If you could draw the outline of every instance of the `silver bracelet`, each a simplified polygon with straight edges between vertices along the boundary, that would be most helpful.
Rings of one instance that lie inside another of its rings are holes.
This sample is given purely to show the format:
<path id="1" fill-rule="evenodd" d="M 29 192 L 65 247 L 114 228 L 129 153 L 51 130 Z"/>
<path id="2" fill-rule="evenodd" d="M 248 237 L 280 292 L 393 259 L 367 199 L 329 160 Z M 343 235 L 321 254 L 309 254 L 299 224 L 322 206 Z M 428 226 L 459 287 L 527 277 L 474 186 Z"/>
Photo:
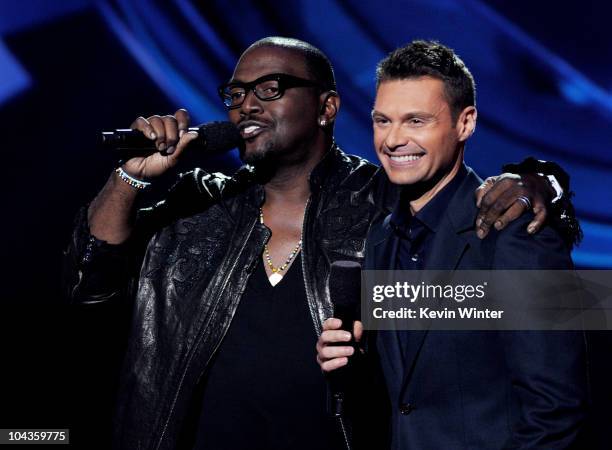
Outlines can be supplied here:
<path id="1" fill-rule="evenodd" d="M 551 201 L 551 203 L 555 203 L 557 201 L 562 197 L 564 193 L 563 189 L 557 179 L 554 175 L 547 175 L 543 173 L 536 173 L 540 176 L 546 177 L 548 180 L 551 186 L 554 190 L 556 194 L 554 198 Z"/>
<path id="2" fill-rule="evenodd" d="M 152 184 L 149 182 L 143 181 L 135 178 L 131 176 L 120 167 L 116 167 L 115 171 L 124 182 L 137 189 L 142 190 L 147 188 Z"/>

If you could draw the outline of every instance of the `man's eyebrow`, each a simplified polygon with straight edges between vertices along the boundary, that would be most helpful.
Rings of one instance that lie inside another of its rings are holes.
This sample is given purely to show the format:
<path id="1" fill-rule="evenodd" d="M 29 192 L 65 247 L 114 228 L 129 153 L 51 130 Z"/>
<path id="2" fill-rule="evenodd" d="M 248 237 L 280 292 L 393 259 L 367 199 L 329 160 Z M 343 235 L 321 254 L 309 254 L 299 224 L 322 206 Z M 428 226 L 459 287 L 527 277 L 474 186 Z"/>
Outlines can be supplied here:
<path id="1" fill-rule="evenodd" d="M 237 78 L 232 78 L 225 84 L 250 84 L 256 81 L 274 74 L 267 74 L 250 81 L 245 81 L 241 79 Z"/>
<path id="2" fill-rule="evenodd" d="M 404 120 L 416 117 L 424 119 L 435 118 L 436 114 L 431 113 L 422 111 L 413 111 L 405 113 L 401 117 L 401 119 Z M 388 116 L 381 112 L 374 109 L 370 112 L 372 117 L 379 117 L 388 118 Z"/>
<path id="3" fill-rule="evenodd" d="M 437 114 L 421 111 L 411 111 L 401 116 L 403 120 L 407 119 L 414 118 L 414 117 L 423 119 L 434 118 L 438 115 Z"/>

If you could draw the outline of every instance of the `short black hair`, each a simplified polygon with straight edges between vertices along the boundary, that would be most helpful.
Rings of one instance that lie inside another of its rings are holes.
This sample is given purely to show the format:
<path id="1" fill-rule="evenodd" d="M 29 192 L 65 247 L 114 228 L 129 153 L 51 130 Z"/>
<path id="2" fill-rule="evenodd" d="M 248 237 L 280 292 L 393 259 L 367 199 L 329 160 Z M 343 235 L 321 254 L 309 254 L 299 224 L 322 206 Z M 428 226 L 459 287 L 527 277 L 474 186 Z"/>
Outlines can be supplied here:
<path id="1" fill-rule="evenodd" d="M 312 79 L 320 84 L 326 90 L 338 91 L 337 90 L 333 67 L 329 59 L 321 50 L 309 43 L 298 39 L 292 38 L 272 36 L 261 39 L 252 44 L 247 50 L 248 51 L 255 48 L 267 46 L 284 48 L 290 50 L 295 51 L 301 54 L 304 60 L 307 72 Z"/>
<path id="2" fill-rule="evenodd" d="M 465 107 L 476 105 L 476 89 L 473 77 L 465 64 L 452 49 L 435 41 L 416 40 L 395 50 L 378 63 L 376 71 L 376 89 L 384 81 L 408 79 L 426 76 L 435 78 L 444 82 L 445 96 L 451 108 L 451 115 L 455 121 Z"/>

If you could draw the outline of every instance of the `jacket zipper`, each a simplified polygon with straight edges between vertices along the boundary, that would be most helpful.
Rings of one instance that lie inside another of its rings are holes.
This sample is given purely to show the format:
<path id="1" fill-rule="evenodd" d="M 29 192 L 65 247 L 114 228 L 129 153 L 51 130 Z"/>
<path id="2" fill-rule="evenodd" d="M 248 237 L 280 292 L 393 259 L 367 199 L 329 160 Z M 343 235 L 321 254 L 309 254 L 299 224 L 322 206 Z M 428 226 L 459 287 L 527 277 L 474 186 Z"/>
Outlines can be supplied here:
<path id="1" fill-rule="evenodd" d="M 306 205 L 305 210 L 301 233 L 302 246 L 303 252 L 301 260 L 302 260 L 302 270 L 304 281 L 306 294 L 312 319 L 313 321 L 316 337 L 320 336 L 322 329 L 322 324 L 320 323 L 320 319 L 316 313 L 317 309 L 313 299 L 310 293 L 310 287 L 308 283 L 309 278 L 307 277 L 306 266 L 306 258 L 305 251 L 306 247 L 305 242 L 305 231 L 307 222 L 307 218 L 311 202 L 311 197 L 309 197 Z M 342 415 L 337 417 L 344 441 L 346 450 L 351 450 L 351 447 Z M 315 313 L 312 313 L 314 309 Z"/>
<path id="2" fill-rule="evenodd" d="M 346 447 L 346 450 L 351 450 L 351 446 L 349 440 L 344 423 L 343 416 L 338 416 L 338 419 Z"/>
<path id="3" fill-rule="evenodd" d="M 320 319 L 316 313 L 316 306 L 313 298 L 312 298 L 306 270 L 306 249 L 305 232 L 307 221 L 307 217 L 311 202 L 311 197 L 309 197 L 306 204 L 301 233 L 302 247 L 302 259 L 301 257 L 302 275 L 304 280 L 306 295 L 312 320 L 314 327 L 316 337 L 320 336 L 322 325 L 319 323 Z"/>
<path id="4" fill-rule="evenodd" d="M 194 346 L 182 375 L 172 403 L 172 405 L 162 430 L 158 443 L 155 448 L 159 449 L 163 441 L 171 415 L 172 416 L 182 385 L 195 350 L 199 344 L 199 340 L 201 339 L 201 335 L 204 331 L 212 318 L 212 313 L 206 325 L 202 327 L 194 344 Z M 239 258 L 237 256 L 234 261 L 227 276 L 225 278 L 224 282 L 215 299 L 217 305 L 219 299 L 236 267 Z M 220 346 L 229 328 L 229 326 L 225 328 L 225 329 L 206 362 L 205 367 L 207 367 Z M 238 256 L 242 254 L 257 223 L 258 219 L 256 219 L 251 226 L 243 243 L 238 254 Z"/>

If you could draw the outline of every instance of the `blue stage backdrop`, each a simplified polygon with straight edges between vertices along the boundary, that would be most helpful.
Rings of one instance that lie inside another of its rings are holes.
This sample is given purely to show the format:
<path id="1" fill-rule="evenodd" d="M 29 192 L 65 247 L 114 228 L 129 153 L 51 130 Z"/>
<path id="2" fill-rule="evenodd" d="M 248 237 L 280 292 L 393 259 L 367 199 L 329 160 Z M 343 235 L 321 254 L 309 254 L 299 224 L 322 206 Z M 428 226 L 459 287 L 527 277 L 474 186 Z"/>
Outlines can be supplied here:
<path id="1" fill-rule="evenodd" d="M 0 0 L 0 145 L 3 174 L 2 221 L 3 250 L 2 291 L 0 298 L 0 353 L 4 370 L 0 371 L 0 425 L 4 428 L 69 428 L 73 448 L 110 448 L 111 413 L 119 364 L 127 338 L 121 332 L 129 319 L 129 304 L 70 309 L 59 301 L 62 250 L 68 241 L 74 213 L 97 193 L 117 162 L 95 146 L 101 129 L 128 127 L 136 116 L 173 113 L 179 107 L 189 108 L 196 123 L 225 118 L 215 87 L 228 79 L 239 54 L 253 41 L 269 35 L 293 36 L 311 42 L 327 53 L 335 66 L 342 103 L 336 139 L 345 150 L 373 160 L 370 115 L 374 94 L 374 69 L 376 62 L 397 46 L 416 38 L 436 39 L 454 48 L 472 69 L 478 84 L 479 125 L 467 151 L 467 160 L 483 177 L 499 173 L 502 164 L 531 155 L 560 163 L 571 174 L 576 206 L 585 235 L 582 245 L 574 251 L 574 259 L 580 267 L 612 268 L 612 132 L 612 27 L 612 5 L 599 1 L 566 2 L 523 0 L 407 0 L 403 1 L 365 0 L 116 0 Z M 591 343 L 594 409 L 592 428 L 593 448 L 609 448 L 609 406 L 612 401 L 610 352 L 610 333 L 603 333 Z M 236 154 L 199 161 L 206 169 L 231 171 L 239 165 Z"/>
<path id="2" fill-rule="evenodd" d="M 416 38 L 436 39 L 454 48 L 473 71 L 478 87 L 479 125 L 467 151 L 467 161 L 483 176 L 498 173 L 502 164 L 531 155 L 558 162 L 571 174 L 576 206 L 584 232 L 584 241 L 573 253 L 580 267 L 612 267 L 612 190 L 608 181 L 612 173 L 612 65 L 611 31 L 607 21 L 612 8 L 603 2 L 566 6 L 559 2 L 453 0 L 423 1 L 301 0 L 271 1 L 222 0 L 114 1 L 68 0 L 52 2 L 41 0 L 1 1 L 0 20 L 0 119 L 2 124 L 7 188 L 14 193 L 5 203 L 14 219 L 4 226 L 8 250 L 16 254 L 15 264 L 19 269 L 40 270 L 49 287 L 57 278 L 56 264 L 74 211 L 98 190 L 111 168 L 113 162 L 94 147 L 96 134 L 101 128 L 127 127 L 136 115 L 173 112 L 178 107 L 188 108 L 198 123 L 225 117 L 214 87 L 229 77 L 238 56 L 253 40 L 270 35 L 292 36 L 309 41 L 328 54 L 336 70 L 343 107 L 337 125 L 337 141 L 347 151 L 374 160 L 369 114 L 374 94 L 374 68 L 377 61 L 395 47 Z M 23 251 L 28 245 L 55 267 L 49 270 L 37 267 Z M 228 170 L 238 164 L 236 155 L 202 164 Z"/>

